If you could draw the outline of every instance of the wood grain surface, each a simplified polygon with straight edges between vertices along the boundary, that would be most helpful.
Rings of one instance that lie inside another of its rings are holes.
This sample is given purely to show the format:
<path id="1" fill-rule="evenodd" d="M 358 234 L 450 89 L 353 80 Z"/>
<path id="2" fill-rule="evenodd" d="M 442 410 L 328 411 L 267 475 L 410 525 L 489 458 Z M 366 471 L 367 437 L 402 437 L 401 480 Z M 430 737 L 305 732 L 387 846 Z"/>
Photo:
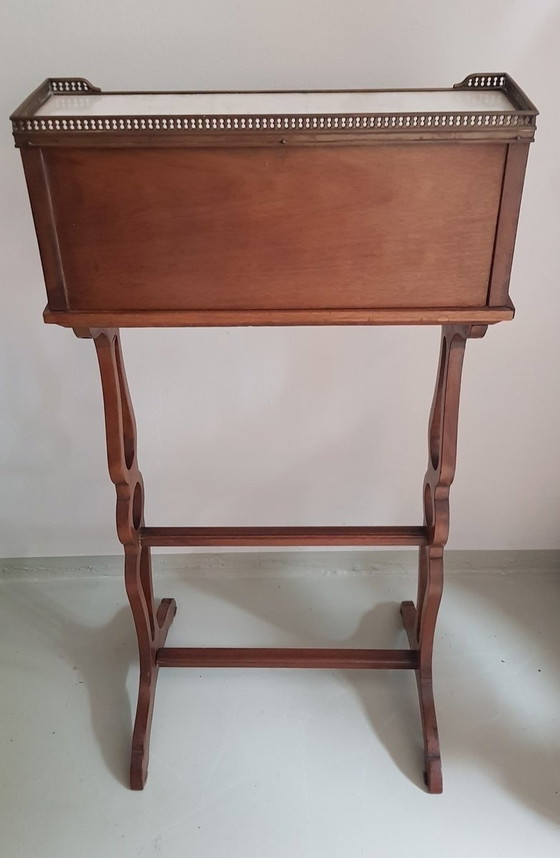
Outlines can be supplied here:
<path id="1" fill-rule="evenodd" d="M 71 310 L 290 309 L 473 307 L 486 305 L 507 146 L 501 143 L 452 145 L 443 144 L 373 146 L 369 147 L 121 150 L 45 149 L 44 153 L 69 304 Z"/>

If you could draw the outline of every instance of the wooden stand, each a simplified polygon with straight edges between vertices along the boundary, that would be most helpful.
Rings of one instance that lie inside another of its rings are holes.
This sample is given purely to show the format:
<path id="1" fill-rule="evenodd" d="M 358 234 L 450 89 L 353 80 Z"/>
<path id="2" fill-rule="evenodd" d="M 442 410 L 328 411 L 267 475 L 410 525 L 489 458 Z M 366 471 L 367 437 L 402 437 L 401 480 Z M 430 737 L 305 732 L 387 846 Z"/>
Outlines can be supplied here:
<path id="1" fill-rule="evenodd" d="M 441 761 L 432 683 L 432 656 L 436 621 L 443 588 L 443 552 L 449 533 L 449 492 L 455 473 L 460 385 L 466 339 L 485 335 L 486 326 L 443 326 L 438 373 L 429 424 L 429 459 L 424 485 L 424 525 L 420 527 L 226 528 L 157 528 L 144 525 L 144 485 L 137 461 L 136 425 L 123 360 L 118 329 L 75 331 L 81 337 L 91 337 L 96 345 L 103 393 L 109 472 L 117 494 L 116 520 L 118 536 L 125 550 L 125 585 L 135 624 L 138 641 L 140 668 L 139 692 L 132 744 L 130 786 L 142 790 L 147 777 L 150 731 L 158 669 L 162 667 L 248 667 L 370 669 L 414 669 L 416 673 L 424 742 L 425 781 L 430 793 L 442 792 Z M 410 650 L 383 650 L 271 648 L 165 648 L 165 639 L 176 612 L 175 599 L 165 598 L 156 606 L 153 594 L 150 550 L 152 546 L 295 546 L 324 545 L 419 546 L 418 602 L 404 601 L 400 609 L 410 646 Z"/>
<path id="2" fill-rule="evenodd" d="M 506 74 L 471 75 L 451 90 L 334 93 L 166 94 L 104 94 L 83 79 L 51 79 L 38 88 L 12 116 L 16 144 L 21 150 L 49 297 L 44 321 L 72 328 L 78 336 L 95 340 L 103 390 L 109 473 L 117 491 L 116 529 L 125 554 L 125 583 L 138 637 L 140 680 L 132 743 L 130 786 L 142 790 L 147 776 L 150 730 L 159 667 L 262 667 L 412 669 L 416 672 L 424 742 L 425 782 L 430 793 L 442 792 L 442 772 L 432 681 L 434 634 L 443 585 L 443 555 L 449 529 L 449 493 L 455 471 L 461 374 L 466 340 L 483 336 L 489 324 L 514 317 L 508 287 L 528 146 L 534 136 L 536 109 Z M 169 528 L 144 525 L 144 486 L 137 460 L 136 426 L 120 345 L 119 328 L 135 326 L 298 325 L 302 324 L 441 324 L 441 351 L 428 432 L 428 465 L 423 487 L 424 521 L 420 527 L 369 527 Z M 400 605 L 410 649 L 169 648 L 164 644 L 177 609 L 173 598 L 154 601 L 150 553 L 153 546 L 418 546 L 418 600 Z"/>

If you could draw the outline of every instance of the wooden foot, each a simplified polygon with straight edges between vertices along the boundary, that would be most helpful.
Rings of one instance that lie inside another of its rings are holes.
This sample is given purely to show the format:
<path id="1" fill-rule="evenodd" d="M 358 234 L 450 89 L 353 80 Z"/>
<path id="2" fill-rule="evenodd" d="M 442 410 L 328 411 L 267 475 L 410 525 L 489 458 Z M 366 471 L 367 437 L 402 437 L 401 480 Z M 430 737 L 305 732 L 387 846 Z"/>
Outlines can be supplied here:
<path id="1" fill-rule="evenodd" d="M 441 760 L 431 670 L 419 667 L 415 670 L 418 690 L 422 729 L 424 742 L 424 782 L 429 793 L 441 793 L 443 789 Z M 411 650 L 418 651 L 418 643 L 416 635 L 417 623 L 417 613 L 413 602 L 406 601 L 401 603 L 401 614 L 404 626 L 408 636 Z"/>
<path id="2" fill-rule="evenodd" d="M 142 658 L 140 669 L 138 701 L 133 731 L 130 770 L 130 787 L 134 790 L 142 790 L 146 782 L 148 769 L 150 736 L 158 671 L 158 666 L 156 656 L 157 651 L 164 646 L 168 631 L 176 613 L 176 605 L 175 600 L 167 598 L 160 601 L 156 614 L 156 632 L 150 651 L 148 665 Z"/>

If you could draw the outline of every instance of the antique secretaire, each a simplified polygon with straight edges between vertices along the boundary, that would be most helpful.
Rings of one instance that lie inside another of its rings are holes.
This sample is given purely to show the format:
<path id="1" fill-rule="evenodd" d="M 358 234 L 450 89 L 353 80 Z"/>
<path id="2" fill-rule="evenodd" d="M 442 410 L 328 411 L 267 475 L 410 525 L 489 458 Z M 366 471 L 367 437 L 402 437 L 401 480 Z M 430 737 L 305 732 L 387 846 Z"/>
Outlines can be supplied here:
<path id="1" fill-rule="evenodd" d="M 83 79 L 49 79 L 30 95 L 12 116 L 15 143 L 21 150 L 47 290 L 45 321 L 68 327 L 96 344 L 103 390 L 110 475 L 117 491 L 117 530 L 125 552 L 125 581 L 137 631 L 140 661 L 140 689 L 132 743 L 131 786 L 144 786 L 158 667 L 220 666 L 319 667 L 414 669 L 417 678 L 424 739 L 426 784 L 432 793 L 442 790 L 440 754 L 432 686 L 432 649 L 443 580 L 443 552 L 449 529 L 449 489 L 454 477 L 461 370 L 466 340 L 484 335 L 488 325 L 513 318 L 509 284 L 527 154 L 535 132 L 537 110 L 507 74 L 473 74 L 451 89 L 372 91 L 165 93 L 105 93 Z M 411 526 L 203 528 L 147 526 L 144 520 L 144 488 L 136 457 L 136 429 L 119 340 L 121 326 L 315 325 L 433 324 L 442 326 L 441 355 L 429 428 L 428 467 L 423 489 L 424 521 Z M 151 547 L 203 545 L 395 545 L 419 547 L 418 600 L 402 602 L 401 611 L 410 646 L 405 649 L 263 649 L 167 647 L 164 642 L 176 609 L 173 599 L 154 600 L 150 560 Z"/>

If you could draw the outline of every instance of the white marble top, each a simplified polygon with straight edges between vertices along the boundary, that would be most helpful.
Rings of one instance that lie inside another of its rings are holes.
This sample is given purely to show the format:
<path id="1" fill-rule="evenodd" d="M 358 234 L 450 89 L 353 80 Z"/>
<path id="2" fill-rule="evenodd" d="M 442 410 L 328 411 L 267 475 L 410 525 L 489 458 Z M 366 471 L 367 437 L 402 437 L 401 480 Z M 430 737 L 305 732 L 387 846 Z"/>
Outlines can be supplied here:
<path id="1" fill-rule="evenodd" d="M 516 109 L 503 92 L 479 89 L 464 90 L 358 91 L 314 92 L 226 93 L 163 93 L 147 94 L 141 93 L 109 94 L 53 94 L 35 113 L 39 116 L 62 116 L 217 115 L 275 115 L 417 113 L 509 111 Z"/>

